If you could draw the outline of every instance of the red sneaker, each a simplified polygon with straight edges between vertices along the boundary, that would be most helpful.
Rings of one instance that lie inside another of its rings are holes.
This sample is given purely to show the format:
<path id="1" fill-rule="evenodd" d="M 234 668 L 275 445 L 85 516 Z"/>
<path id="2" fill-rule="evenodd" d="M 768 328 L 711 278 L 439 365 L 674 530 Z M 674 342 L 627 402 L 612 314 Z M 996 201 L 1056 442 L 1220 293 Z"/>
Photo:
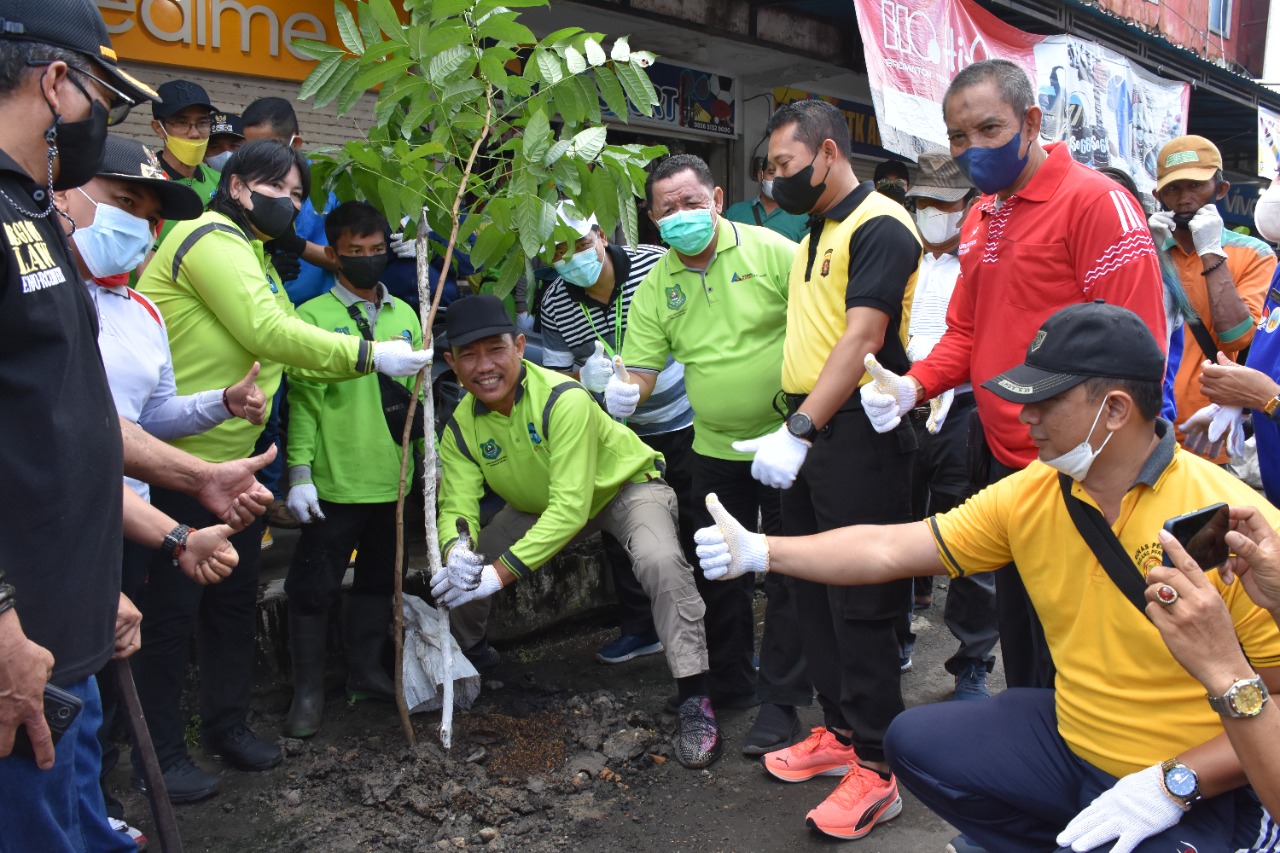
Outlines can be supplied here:
<path id="1" fill-rule="evenodd" d="M 901 812 L 902 804 L 895 778 L 884 780 L 875 771 L 857 764 L 851 764 L 848 772 L 831 795 L 821 804 L 806 815 L 806 821 L 809 826 L 833 837 L 850 840 L 864 837 L 878 824 L 893 819 Z"/>
<path id="2" fill-rule="evenodd" d="M 773 776 L 786 782 L 802 782 L 820 776 L 841 776 L 847 773 L 851 764 L 858 760 L 854 747 L 842 745 L 825 727 L 814 727 L 809 737 L 799 743 L 783 749 L 768 753 L 764 757 L 765 768 Z"/>

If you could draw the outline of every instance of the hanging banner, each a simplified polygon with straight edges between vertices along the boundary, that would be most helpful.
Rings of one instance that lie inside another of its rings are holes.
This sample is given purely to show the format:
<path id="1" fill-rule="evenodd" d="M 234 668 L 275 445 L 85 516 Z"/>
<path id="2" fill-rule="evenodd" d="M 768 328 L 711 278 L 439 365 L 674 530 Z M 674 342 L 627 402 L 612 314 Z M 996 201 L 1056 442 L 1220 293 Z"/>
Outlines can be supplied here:
<path id="1" fill-rule="evenodd" d="M 806 99 L 819 99 L 831 104 L 843 113 L 848 123 L 850 135 L 852 153 L 883 160 L 898 156 L 883 147 L 879 131 L 878 121 L 873 109 L 870 105 L 812 93 L 790 87 L 782 86 L 773 90 L 775 108 Z"/>
<path id="2" fill-rule="evenodd" d="M 1258 175 L 1273 181 L 1280 175 L 1280 114 L 1264 107 L 1259 107 L 1258 120 L 1258 146 L 1259 156 Z"/>

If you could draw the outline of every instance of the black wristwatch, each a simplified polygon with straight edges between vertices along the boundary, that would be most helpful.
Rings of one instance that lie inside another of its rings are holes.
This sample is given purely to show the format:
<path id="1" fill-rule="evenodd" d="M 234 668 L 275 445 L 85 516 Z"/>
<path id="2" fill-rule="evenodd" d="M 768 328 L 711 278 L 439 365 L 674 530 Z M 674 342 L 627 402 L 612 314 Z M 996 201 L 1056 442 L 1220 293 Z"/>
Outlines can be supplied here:
<path id="1" fill-rule="evenodd" d="M 811 442 L 816 438 L 819 432 L 812 420 L 808 415 L 802 412 L 796 412 L 786 419 L 786 427 L 793 436 L 806 441 Z"/>
<path id="2" fill-rule="evenodd" d="M 16 603 L 15 598 L 15 590 L 13 586 L 0 580 L 0 614 L 14 607 Z"/>
<path id="3" fill-rule="evenodd" d="M 179 524 L 164 537 L 159 550 L 163 556 L 171 560 L 174 566 L 178 566 L 179 559 L 185 550 L 188 538 L 193 529 L 185 524 Z"/>

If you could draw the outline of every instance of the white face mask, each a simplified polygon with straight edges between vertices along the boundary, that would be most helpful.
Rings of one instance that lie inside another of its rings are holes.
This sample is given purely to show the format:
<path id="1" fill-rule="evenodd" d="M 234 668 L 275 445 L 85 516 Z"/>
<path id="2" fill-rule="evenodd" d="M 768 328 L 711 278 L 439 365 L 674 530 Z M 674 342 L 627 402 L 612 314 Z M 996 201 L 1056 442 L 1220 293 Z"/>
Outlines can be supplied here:
<path id="1" fill-rule="evenodd" d="M 213 169 L 222 172 L 227 162 L 234 153 L 234 150 L 226 150 L 218 154 L 207 157 L 205 163 Z"/>
<path id="2" fill-rule="evenodd" d="M 915 213 L 915 219 L 920 235 L 924 241 L 932 245 L 943 245 L 958 234 L 963 210 L 949 213 L 937 208 L 919 208 Z"/>
<path id="3" fill-rule="evenodd" d="M 764 197 L 773 200 L 773 180 L 765 180 L 761 182 L 761 192 Z"/>
<path id="4" fill-rule="evenodd" d="M 150 223 L 115 206 L 97 203 L 81 189 L 76 189 L 95 206 L 94 220 L 90 225 L 76 229 L 71 238 L 86 266 L 94 278 L 104 278 L 134 270 L 144 259 L 154 240 Z"/>
<path id="5" fill-rule="evenodd" d="M 1280 242 L 1280 184 L 1274 184 L 1263 192 L 1255 206 L 1255 224 L 1262 237 L 1272 242 Z"/>
<path id="6" fill-rule="evenodd" d="M 1052 459 L 1041 460 L 1047 465 L 1079 482 L 1083 481 L 1096 458 L 1102 451 L 1114 433 L 1109 433 L 1099 448 L 1095 451 L 1089 441 L 1107 405 L 1108 398 L 1104 398 L 1103 402 L 1085 440 L 1072 449 L 1061 455 Z"/>

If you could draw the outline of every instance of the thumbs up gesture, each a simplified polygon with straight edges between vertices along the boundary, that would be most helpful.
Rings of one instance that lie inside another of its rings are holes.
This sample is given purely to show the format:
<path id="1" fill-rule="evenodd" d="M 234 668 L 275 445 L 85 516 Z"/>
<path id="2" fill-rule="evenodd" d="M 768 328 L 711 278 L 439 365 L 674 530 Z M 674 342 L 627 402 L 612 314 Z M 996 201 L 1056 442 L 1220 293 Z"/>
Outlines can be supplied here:
<path id="1" fill-rule="evenodd" d="M 608 413 L 616 418 L 628 418 L 634 413 L 640 401 L 640 388 L 630 382 L 628 373 L 621 357 L 615 357 L 612 362 L 612 373 L 604 389 L 605 402 Z"/>
<path id="2" fill-rule="evenodd" d="M 241 418 L 255 425 L 262 425 L 266 410 L 266 398 L 264 392 L 255 383 L 260 370 L 260 363 L 255 361 L 246 376 L 236 384 L 224 389 L 223 402 L 232 416 Z"/>
<path id="3" fill-rule="evenodd" d="M 873 354 L 868 353 L 864 360 L 866 369 L 874 381 L 859 388 L 863 409 L 877 433 L 885 433 L 897 427 L 903 415 L 915 406 L 916 391 L 913 383 L 880 365 Z"/>
<path id="4" fill-rule="evenodd" d="M 709 580 L 732 580 L 750 571 L 762 573 L 769 570 L 769 550 L 765 535 L 748 531 L 722 506 L 714 492 L 706 495 L 706 504 L 715 524 L 701 529 L 695 533 L 696 553 L 705 576 Z"/>
<path id="5" fill-rule="evenodd" d="M 580 371 L 580 382 L 590 391 L 598 394 L 604 392 L 614 369 L 612 360 L 605 355 L 603 343 L 597 339 L 595 343 L 595 353 L 587 359 Z"/>

